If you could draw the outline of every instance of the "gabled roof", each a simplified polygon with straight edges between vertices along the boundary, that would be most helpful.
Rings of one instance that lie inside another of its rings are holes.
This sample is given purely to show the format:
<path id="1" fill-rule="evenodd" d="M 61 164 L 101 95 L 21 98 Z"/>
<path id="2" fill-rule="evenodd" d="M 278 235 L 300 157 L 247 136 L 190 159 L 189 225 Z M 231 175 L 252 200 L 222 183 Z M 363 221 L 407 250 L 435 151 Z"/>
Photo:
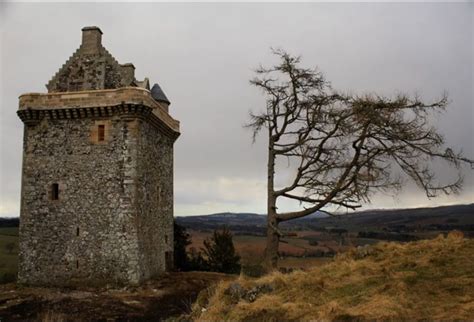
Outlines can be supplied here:
<path id="1" fill-rule="evenodd" d="M 148 77 L 141 81 L 135 79 L 135 67 L 132 63 L 119 64 L 115 58 L 102 46 L 102 31 L 97 27 L 84 27 L 82 30 L 82 42 L 80 46 L 52 78 L 46 86 L 49 93 L 99 90 L 116 89 L 126 87 L 137 87 L 150 91 L 150 83 Z M 151 95 L 156 102 L 160 103 L 167 112 L 170 102 L 159 85 L 155 84 L 151 90 Z"/>
<path id="2" fill-rule="evenodd" d="M 90 90 L 111 89 L 129 86 L 136 86 L 136 80 L 134 76 L 135 67 L 131 63 L 120 65 L 117 61 L 102 45 L 102 31 L 97 27 L 84 27 L 82 30 L 82 42 L 80 46 L 52 78 L 46 86 L 49 92 L 61 92 Z"/>

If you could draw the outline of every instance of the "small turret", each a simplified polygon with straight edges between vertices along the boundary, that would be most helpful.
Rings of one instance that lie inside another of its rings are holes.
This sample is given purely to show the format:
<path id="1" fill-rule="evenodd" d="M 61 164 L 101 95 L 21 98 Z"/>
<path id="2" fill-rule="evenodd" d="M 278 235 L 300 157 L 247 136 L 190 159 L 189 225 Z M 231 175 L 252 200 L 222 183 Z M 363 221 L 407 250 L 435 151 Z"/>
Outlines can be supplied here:
<path id="1" fill-rule="evenodd" d="M 151 94 L 154 100 L 160 103 L 165 106 L 165 107 L 168 112 L 168 108 L 170 104 L 170 102 L 161 88 L 156 82 L 151 89 Z"/>

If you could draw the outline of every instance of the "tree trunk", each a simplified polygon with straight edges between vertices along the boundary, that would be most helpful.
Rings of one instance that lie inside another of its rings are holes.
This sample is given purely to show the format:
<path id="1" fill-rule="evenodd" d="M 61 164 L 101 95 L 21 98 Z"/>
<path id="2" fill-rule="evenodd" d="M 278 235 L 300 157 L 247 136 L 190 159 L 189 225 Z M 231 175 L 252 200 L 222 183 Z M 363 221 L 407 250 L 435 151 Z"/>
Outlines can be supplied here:
<path id="1" fill-rule="evenodd" d="M 279 239 L 280 237 L 277 229 L 278 223 L 276 216 L 276 210 L 271 211 L 269 208 L 268 212 L 267 223 L 267 240 L 265 254 L 265 267 L 267 271 L 272 271 L 278 269 L 278 257 Z"/>
<path id="2" fill-rule="evenodd" d="M 265 252 L 265 268 L 269 271 L 277 270 L 278 258 L 279 235 L 278 228 L 278 221 L 276 209 L 276 198 L 274 192 L 274 172 L 275 164 L 274 143 L 271 135 L 271 131 L 269 131 L 268 161 L 267 172 L 268 170 L 267 185 L 267 240 Z"/>

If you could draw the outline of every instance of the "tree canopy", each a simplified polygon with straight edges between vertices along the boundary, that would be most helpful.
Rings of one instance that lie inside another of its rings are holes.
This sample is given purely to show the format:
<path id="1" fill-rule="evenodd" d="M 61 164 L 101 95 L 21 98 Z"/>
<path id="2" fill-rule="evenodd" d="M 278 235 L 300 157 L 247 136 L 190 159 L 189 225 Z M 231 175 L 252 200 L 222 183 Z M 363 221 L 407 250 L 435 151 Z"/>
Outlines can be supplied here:
<path id="1" fill-rule="evenodd" d="M 430 197 L 437 197 L 440 193 L 449 194 L 459 192 L 462 186 L 462 176 L 459 170 L 457 176 L 446 182 L 439 181 L 433 168 L 433 161 L 438 160 L 458 170 L 463 162 L 473 167 L 474 162 L 445 145 L 445 139 L 430 123 L 430 115 L 447 107 L 448 97 L 444 93 L 438 100 L 428 103 L 421 101 L 419 97 L 410 97 L 404 94 L 387 97 L 375 94 L 351 95 L 334 90 L 319 70 L 300 67 L 300 57 L 295 57 L 282 50 L 275 50 L 280 62 L 271 68 L 261 67 L 256 70 L 256 76 L 250 83 L 262 90 L 266 98 L 266 107 L 262 113 L 251 113 L 249 126 L 253 131 L 253 140 L 265 128 L 268 135 L 268 236 L 267 245 L 268 258 L 275 267 L 279 232 L 277 227 L 279 222 L 302 217 L 318 211 L 327 211 L 330 206 L 351 209 L 356 209 L 368 202 L 376 191 L 397 191 L 401 189 L 405 179 L 411 179 Z M 276 158 L 286 158 L 295 170 L 293 178 L 286 186 L 275 187 Z M 299 201 L 302 206 L 300 210 L 287 212 L 278 212 L 276 203 L 280 197 Z"/>

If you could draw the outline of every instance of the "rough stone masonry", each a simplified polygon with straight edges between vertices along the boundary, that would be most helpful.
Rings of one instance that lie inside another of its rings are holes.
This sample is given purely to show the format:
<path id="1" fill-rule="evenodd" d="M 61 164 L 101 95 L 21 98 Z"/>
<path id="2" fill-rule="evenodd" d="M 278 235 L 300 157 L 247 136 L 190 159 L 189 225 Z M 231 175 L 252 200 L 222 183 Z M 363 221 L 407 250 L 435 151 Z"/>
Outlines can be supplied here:
<path id="1" fill-rule="evenodd" d="M 20 221 L 20 246 L 18 282 L 32 285 L 72 285 L 137 284 L 169 269 L 173 261 L 173 144 L 179 135 L 179 123 L 168 114 L 169 101 L 157 83 L 150 91 L 149 80 L 139 81 L 135 78 L 133 64 L 120 65 L 102 45 L 102 31 L 96 27 L 84 27 L 82 31 L 82 44 L 47 84 L 48 94 L 28 93 L 20 96 L 18 114 L 24 125 L 23 161 Z"/>

